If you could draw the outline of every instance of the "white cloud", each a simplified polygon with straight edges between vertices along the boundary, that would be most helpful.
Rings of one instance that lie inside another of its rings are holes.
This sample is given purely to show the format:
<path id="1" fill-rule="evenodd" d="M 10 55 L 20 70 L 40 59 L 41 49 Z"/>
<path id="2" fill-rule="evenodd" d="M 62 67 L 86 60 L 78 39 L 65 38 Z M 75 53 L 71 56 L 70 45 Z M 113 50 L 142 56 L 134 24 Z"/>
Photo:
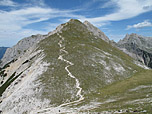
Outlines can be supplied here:
<path id="1" fill-rule="evenodd" d="M 144 21 L 143 22 L 132 25 L 128 25 L 127 28 L 127 30 L 133 28 L 137 28 L 135 29 L 147 27 L 152 27 L 152 23 L 147 20 L 146 20 Z"/>
<path id="2" fill-rule="evenodd" d="M 112 4 L 116 4 L 117 8 L 114 13 L 108 14 L 104 16 L 101 16 L 93 18 L 86 18 L 80 20 L 87 20 L 94 24 L 96 24 L 108 21 L 117 21 L 127 19 L 134 17 L 138 15 L 146 12 L 152 10 L 152 1 L 150 0 L 111 0 L 109 3 L 105 4 L 102 8 L 108 7 Z"/>
<path id="3" fill-rule="evenodd" d="M 40 22 L 47 21 L 50 19 L 54 19 L 59 17 L 66 18 L 73 18 L 77 17 L 82 18 L 84 17 L 80 15 L 75 15 L 72 13 L 76 11 L 74 10 L 60 10 L 47 7 L 34 6 L 32 7 L 24 7 L 20 9 L 10 10 L 12 11 L 6 11 L 0 10 L 0 44 L 1 46 L 3 43 L 1 41 L 3 41 L 3 39 L 10 39 L 10 38 L 16 41 L 17 41 L 22 38 L 25 37 L 29 36 L 33 34 L 45 34 L 56 28 L 56 25 L 58 25 L 66 21 L 62 19 L 57 21 L 55 24 L 49 23 L 44 25 L 47 25 L 43 28 L 42 29 L 44 30 L 37 29 L 37 30 L 30 28 L 31 29 L 24 28 L 30 24 L 32 24 Z"/>
<path id="4" fill-rule="evenodd" d="M 116 2 L 115 2 L 112 0 L 111 0 L 107 2 L 101 6 L 101 8 L 105 8 L 114 7 L 116 6 Z"/>
<path id="5" fill-rule="evenodd" d="M 1 0 L 0 2 L 0 6 L 16 6 L 18 4 L 16 3 L 11 0 Z"/>
<path id="6" fill-rule="evenodd" d="M 42 21 L 47 20 L 52 17 L 49 16 L 51 16 L 50 13 L 54 11 L 51 9 L 46 9 L 38 7 L 32 7 L 34 8 L 29 8 L 17 10 L 11 11 L 1 11 L 0 14 L 0 31 L 16 31 L 21 29 L 25 26 L 29 24 L 38 22 Z"/>
<path id="7" fill-rule="evenodd" d="M 35 30 L 29 29 L 21 29 L 17 31 L 8 31 L 10 32 L 6 31 L 0 31 L 0 45 L 3 46 L 9 46 L 10 47 L 15 44 L 20 40 L 25 37 L 27 37 L 31 35 L 40 34 L 45 34 L 48 32 Z"/>
<path id="8" fill-rule="evenodd" d="M 43 0 L 27 0 L 31 2 L 27 5 L 32 4 L 30 5 L 41 6 L 46 6 L 45 1 Z"/>
<path id="9" fill-rule="evenodd" d="M 9 11 L 4 11 L 0 10 L 0 31 L 16 31 L 21 29 L 27 25 L 40 22 L 50 20 L 48 19 L 53 19 L 58 17 L 71 18 L 77 17 L 80 18 L 84 18 L 83 16 L 79 15 L 74 15 L 72 10 L 61 10 L 49 8 L 44 8 L 36 6 L 37 7 L 30 7 L 22 9 L 15 10 Z M 60 19 L 60 21 L 65 21 L 64 19 Z"/>
<path id="10" fill-rule="evenodd" d="M 116 9 L 115 9 L 113 13 L 102 16 L 90 18 L 88 18 L 82 15 L 75 14 L 75 12 L 79 12 L 81 11 L 77 9 L 75 10 L 63 10 L 50 8 L 45 2 L 44 0 L 25 0 L 29 2 L 26 4 L 21 4 L 13 2 L 13 0 L 0 0 L 0 5 L 3 6 L 18 6 L 13 9 L 5 11 L 4 10 L 0 10 L 0 41 L 4 38 L 9 39 L 13 37 L 13 38 L 18 40 L 26 36 L 28 36 L 32 34 L 43 33 L 49 32 L 50 30 L 55 29 L 56 25 L 65 22 L 71 18 L 77 18 L 81 20 L 82 21 L 87 20 L 97 26 L 103 26 L 111 23 L 109 22 L 112 21 L 117 21 L 134 17 L 145 12 L 152 10 L 152 4 L 151 0 L 112 0 L 106 4 L 102 7 L 101 6 L 101 10 L 102 12 L 102 8 L 114 7 L 111 5 L 114 5 Z M 45 32 L 40 30 L 38 30 L 24 28 L 30 24 L 32 24 L 47 21 L 52 19 L 57 19 L 57 20 L 54 25 L 51 22 L 45 25 L 47 26 L 42 29 L 45 29 Z"/>

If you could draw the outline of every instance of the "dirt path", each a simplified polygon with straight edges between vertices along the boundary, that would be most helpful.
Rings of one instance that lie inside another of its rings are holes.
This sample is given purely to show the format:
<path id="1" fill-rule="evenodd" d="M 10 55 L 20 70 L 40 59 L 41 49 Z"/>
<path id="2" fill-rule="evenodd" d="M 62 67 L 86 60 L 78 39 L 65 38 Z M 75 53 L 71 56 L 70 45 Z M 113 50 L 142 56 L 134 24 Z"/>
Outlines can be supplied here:
<path id="1" fill-rule="evenodd" d="M 65 106 L 72 105 L 70 104 L 78 103 L 83 100 L 84 100 L 84 97 L 81 92 L 82 92 L 82 88 L 80 87 L 80 83 L 78 79 L 70 72 L 68 68 L 69 68 L 69 67 L 74 65 L 75 64 L 63 58 L 64 55 L 65 57 L 68 53 L 68 51 L 66 51 L 64 46 L 63 45 L 64 37 L 62 37 L 58 32 L 57 34 L 61 40 L 58 42 L 58 44 L 60 48 L 60 54 L 58 58 L 58 59 L 67 63 L 67 67 L 66 65 L 65 69 L 67 72 L 70 78 L 76 79 L 75 80 L 76 89 L 78 90 L 76 96 L 77 97 L 79 97 L 79 99 L 71 102 L 65 103 L 62 104 L 56 107 L 52 107 L 44 109 L 38 111 L 39 113 L 43 113 L 47 114 L 54 113 L 58 114 L 59 113 L 73 113 L 77 111 L 73 109 L 73 110 L 67 107 L 63 107 Z"/>
<path id="2" fill-rule="evenodd" d="M 75 79 L 76 85 L 76 89 L 77 87 L 78 91 L 76 95 L 77 97 L 78 95 L 79 99 L 75 101 L 67 103 L 61 104 L 60 107 L 71 104 L 79 102 L 83 100 L 84 98 L 82 94 L 81 95 L 82 89 L 80 86 L 80 83 L 78 79 L 70 72 L 68 68 L 70 68 L 68 67 L 75 65 L 73 63 L 63 58 L 63 56 L 64 56 L 69 53 L 65 50 L 65 48 L 62 44 L 64 40 L 64 37 L 60 36 L 62 35 L 57 34 L 61 39 L 58 44 L 59 45 L 61 49 L 60 48 L 60 52 L 64 52 L 66 54 L 63 54 L 59 55 L 58 59 L 60 59 L 62 61 L 66 62 L 68 64 L 65 68 L 65 69 L 68 73 L 68 74 L 71 78 Z"/>

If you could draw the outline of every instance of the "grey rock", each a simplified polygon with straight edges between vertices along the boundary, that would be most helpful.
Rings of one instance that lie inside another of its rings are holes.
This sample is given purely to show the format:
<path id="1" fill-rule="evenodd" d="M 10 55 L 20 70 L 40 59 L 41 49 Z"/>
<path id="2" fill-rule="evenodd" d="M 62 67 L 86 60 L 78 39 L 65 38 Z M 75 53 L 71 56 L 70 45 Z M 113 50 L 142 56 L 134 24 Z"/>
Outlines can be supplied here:
<path id="1" fill-rule="evenodd" d="M 90 23 L 87 21 L 84 22 L 84 24 L 88 27 L 86 28 L 90 31 L 96 36 L 109 43 L 110 40 L 109 39 L 101 30 L 94 26 Z"/>
<path id="2" fill-rule="evenodd" d="M 33 35 L 29 37 L 25 38 L 21 40 L 15 45 L 12 47 L 7 49 L 1 61 L 2 61 L 1 65 L 0 66 L 2 67 L 6 64 L 12 61 L 12 60 L 16 60 L 19 56 L 23 55 L 28 49 L 29 48 L 36 44 L 41 40 L 45 38 L 43 35 L 37 34 L 38 35 Z"/>
<path id="3" fill-rule="evenodd" d="M 146 37 L 133 33 L 129 35 L 129 34 L 126 35 L 124 39 L 119 41 L 117 44 L 118 47 L 122 50 L 127 49 L 123 52 L 127 53 L 131 53 L 129 55 L 141 62 L 145 64 L 147 66 L 151 68 L 152 68 L 152 37 Z"/>

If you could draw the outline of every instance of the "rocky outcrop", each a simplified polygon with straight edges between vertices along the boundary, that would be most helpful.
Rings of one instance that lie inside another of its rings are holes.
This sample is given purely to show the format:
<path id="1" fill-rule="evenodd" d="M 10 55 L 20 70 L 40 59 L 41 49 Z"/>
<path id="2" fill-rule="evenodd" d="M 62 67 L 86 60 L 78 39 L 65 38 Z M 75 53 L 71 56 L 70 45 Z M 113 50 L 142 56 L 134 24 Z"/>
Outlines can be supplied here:
<path id="1" fill-rule="evenodd" d="M 8 63 L 12 61 L 17 59 L 18 57 L 22 55 L 31 47 L 37 43 L 41 40 L 45 38 L 43 35 L 37 34 L 39 35 L 33 35 L 29 37 L 23 39 L 19 41 L 16 45 L 12 47 L 7 49 L 2 59 L 1 67 L 2 66 L 3 66 Z"/>
<path id="2" fill-rule="evenodd" d="M 88 27 L 86 28 L 90 31 L 96 36 L 109 43 L 110 40 L 109 39 L 101 30 L 94 26 L 90 23 L 88 21 L 84 21 L 84 24 Z"/>
<path id="3" fill-rule="evenodd" d="M 118 47 L 123 50 L 125 49 L 124 53 L 125 51 L 125 53 L 129 53 L 129 55 L 141 62 L 145 64 L 147 66 L 151 68 L 152 68 L 152 37 L 146 37 L 138 35 L 134 33 L 130 34 L 131 35 L 127 34 L 124 39 L 119 41 L 117 44 Z"/>

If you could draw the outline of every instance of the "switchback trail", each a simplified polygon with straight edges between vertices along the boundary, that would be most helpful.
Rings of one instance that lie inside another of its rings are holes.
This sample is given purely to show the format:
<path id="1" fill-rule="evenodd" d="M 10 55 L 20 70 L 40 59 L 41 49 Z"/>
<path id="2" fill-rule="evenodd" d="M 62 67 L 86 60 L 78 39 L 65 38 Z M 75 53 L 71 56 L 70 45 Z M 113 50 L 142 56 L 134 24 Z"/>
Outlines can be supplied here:
<path id="1" fill-rule="evenodd" d="M 63 54 L 59 55 L 58 59 L 60 59 L 62 61 L 66 62 L 68 64 L 65 68 L 65 69 L 68 73 L 68 74 L 71 78 L 75 79 L 76 85 L 76 89 L 77 87 L 78 91 L 76 95 L 77 97 L 78 95 L 79 99 L 75 101 L 67 103 L 61 104 L 60 107 L 71 104 L 79 102 L 83 100 L 84 100 L 84 98 L 82 94 L 81 95 L 82 89 L 80 86 L 80 83 L 78 79 L 70 72 L 68 68 L 70 68 L 68 67 L 75 65 L 73 63 L 63 58 L 64 55 L 69 53 L 65 50 L 65 48 L 62 44 L 64 40 L 64 39 L 65 38 L 58 34 L 60 33 L 57 33 L 57 34 L 61 39 L 58 44 L 59 45 L 61 49 L 60 48 L 60 52 L 64 52 L 66 54 Z"/>
<path id="2" fill-rule="evenodd" d="M 47 114 L 47 113 L 49 114 L 49 112 L 56 113 L 64 113 L 73 111 L 75 110 L 71 110 L 70 108 L 70 110 L 66 109 L 66 106 L 64 109 L 64 106 L 70 105 L 75 103 L 79 103 L 80 101 L 84 100 L 84 97 L 81 92 L 82 92 L 82 88 L 80 87 L 80 83 L 78 79 L 70 72 L 68 68 L 69 68 L 69 67 L 74 65 L 75 64 L 63 58 L 63 56 L 67 55 L 68 53 L 69 52 L 65 50 L 65 46 L 63 46 L 64 37 L 62 37 L 58 32 L 57 34 L 61 40 L 58 42 L 58 44 L 60 48 L 60 54 L 58 58 L 60 60 L 65 62 L 66 64 L 67 62 L 67 67 L 66 65 L 65 69 L 67 72 L 69 76 L 69 77 L 74 79 L 76 83 L 75 82 L 76 88 L 77 90 L 78 88 L 77 94 L 76 92 L 76 97 L 79 97 L 79 99 L 71 102 L 65 103 L 62 104 L 56 107 L 46 108 L 38 111 L 39 113 L 43 113 L 43 112 Z M 61 112 L 58 111 L 61 110 Z"/>

